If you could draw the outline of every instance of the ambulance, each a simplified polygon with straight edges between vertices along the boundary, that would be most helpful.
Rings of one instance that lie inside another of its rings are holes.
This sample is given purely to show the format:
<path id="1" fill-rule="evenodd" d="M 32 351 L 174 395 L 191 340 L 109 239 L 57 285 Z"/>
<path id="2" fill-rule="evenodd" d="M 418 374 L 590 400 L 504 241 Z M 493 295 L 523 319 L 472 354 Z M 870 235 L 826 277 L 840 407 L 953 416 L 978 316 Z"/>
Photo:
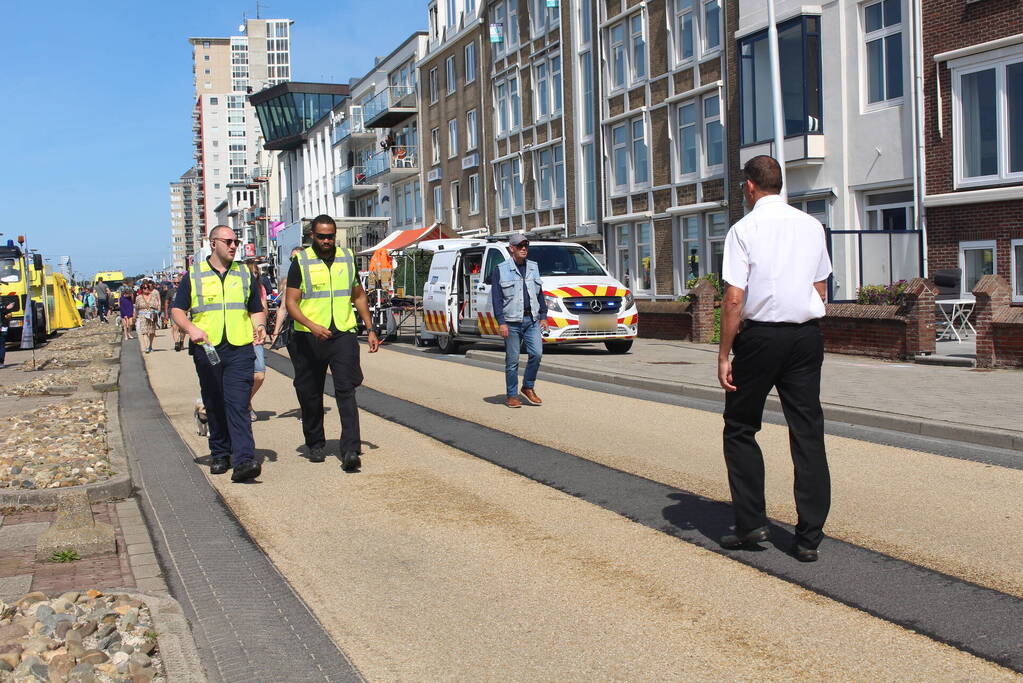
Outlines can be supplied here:
<path id="1" fill-rule="evenodd" d="M 638 329 L 638 313 L 631 292 L 607 272 L 582 245 L 565 242 L 530 241 L 528 259 L 538 263 L 548 310 L 549 333 L 542 339 L 545 344 L 603 343 L 610 353 L 625 353 L 631 348 Z M 423 323 L 418 341 L 434 339 L 443 353 L 456 353 L 460 345 L 483 341 L 503 342 L 491 303 L 491 276 L 496 267 L 510 257 L 507 241 L 491 237 L 478 239 L 444 239 L 421 242 L 419 247 L 434 253 L 423 292 Z"/>

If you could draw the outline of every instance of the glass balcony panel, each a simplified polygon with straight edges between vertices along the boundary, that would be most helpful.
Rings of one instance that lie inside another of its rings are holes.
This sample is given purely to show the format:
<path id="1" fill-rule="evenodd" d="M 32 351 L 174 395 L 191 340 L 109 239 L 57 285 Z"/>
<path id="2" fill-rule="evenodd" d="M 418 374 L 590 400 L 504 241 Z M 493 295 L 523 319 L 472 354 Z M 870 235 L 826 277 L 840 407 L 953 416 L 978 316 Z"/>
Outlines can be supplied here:
<path id="1" fill-rule="evenodd" d="M 364 120 L 367 124 L 376 123 L 375 119 L 392 110 L 411 110 L 406 113 L 414 113 L 416 106 L 415 96 L 416 90 L 414 85 L 401 85 L 386 87 L 364 106 L 363 113 Z M 391 122 L 385 122 L 384 127 L 391 125 Z M 400 118 L 404 118 L 404 111 Z"/>

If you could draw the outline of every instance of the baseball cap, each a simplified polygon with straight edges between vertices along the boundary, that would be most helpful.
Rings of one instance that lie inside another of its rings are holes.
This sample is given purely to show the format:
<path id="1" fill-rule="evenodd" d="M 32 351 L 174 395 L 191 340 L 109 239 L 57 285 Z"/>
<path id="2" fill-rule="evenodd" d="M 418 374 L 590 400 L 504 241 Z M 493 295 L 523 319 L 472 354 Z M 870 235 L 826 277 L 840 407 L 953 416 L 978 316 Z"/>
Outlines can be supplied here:
<path id="1" fill-rule="evenodd" d="M 509 239 L 509 244 L 512 246 L 517 246 L 527 242 L 528 245 L 529 239 L 525 234 L 521 233 L 517 233 L 512 235 Z"/>

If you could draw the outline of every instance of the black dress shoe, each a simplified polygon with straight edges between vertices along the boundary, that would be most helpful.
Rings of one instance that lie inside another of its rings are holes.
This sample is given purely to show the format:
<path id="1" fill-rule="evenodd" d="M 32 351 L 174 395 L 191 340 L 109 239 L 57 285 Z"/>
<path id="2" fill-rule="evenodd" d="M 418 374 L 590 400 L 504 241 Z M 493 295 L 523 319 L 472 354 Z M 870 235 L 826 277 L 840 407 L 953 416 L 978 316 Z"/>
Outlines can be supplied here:
<path id="1" fill-rule="evenodd" d="M 212 459 L 210 467 L 210 473 L 213 475 L 217 475 L 225 473 L 230 469 L 230 460 L 226 457 L 216 457 Z"/>
<path id="2" fill-rule="evenodd" d="M 814 548 L 808 548 L 796 543 L 791 547 L 790 552 L 798 561 L 807 563 L 817 561 L 819 557 L 818 549 Z"/>
<path id="3" fill-rule="evenodd" d="M 720 544 L 723 548 L 730 549 L 734 549 L 754 547 L 759 543 L 768 541 L 771 537 L 767 526 L 763 526 L 741 534 L 737 533 L 727 534 L 721 537 Z"/>
<path id="4" fill-rule="evenodd" d="M 341 466 L 344 471 L 349 472 L 358 470 L 361 466 L 361 460 L 358 453 L 353 451 L 343 453 Z"/>
<path id="5" fill-rule="evenodd" d="M 310 450 L 309 461 L 316 463 L 321 463 L 325 461 L 326 455 L 326 446 L 322 446 L 317 448 L 313 448 Z"/>
<path id="6" fill-rule="evenodd" d="M 261 474 L 261 466 L 253 460 L 249 460 L 238 465 L 234 469 L 231 479 L 234 482 L 242 482 L 254 479 Z"/>

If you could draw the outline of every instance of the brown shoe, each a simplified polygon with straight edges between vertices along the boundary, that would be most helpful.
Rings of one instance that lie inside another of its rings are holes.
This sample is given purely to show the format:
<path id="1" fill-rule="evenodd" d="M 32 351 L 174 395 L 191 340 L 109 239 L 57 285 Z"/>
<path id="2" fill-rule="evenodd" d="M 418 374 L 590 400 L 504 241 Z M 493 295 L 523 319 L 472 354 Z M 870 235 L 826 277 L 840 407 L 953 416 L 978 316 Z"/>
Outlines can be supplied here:
<path id="1" fill-rule="evenodd" d="M 508 397 L 506 400 L 506 406 L 510 408 L 520 408 L 522 405 L 521 401 L 516 397 Z"/>
<path id="2" fill-rule="evenodd" d="M 537 406 L 542 405 L 543 401 L 538 396 L 532 388 L 522 388 L 521 393 L 526 399 L 530 404 Z"/>

